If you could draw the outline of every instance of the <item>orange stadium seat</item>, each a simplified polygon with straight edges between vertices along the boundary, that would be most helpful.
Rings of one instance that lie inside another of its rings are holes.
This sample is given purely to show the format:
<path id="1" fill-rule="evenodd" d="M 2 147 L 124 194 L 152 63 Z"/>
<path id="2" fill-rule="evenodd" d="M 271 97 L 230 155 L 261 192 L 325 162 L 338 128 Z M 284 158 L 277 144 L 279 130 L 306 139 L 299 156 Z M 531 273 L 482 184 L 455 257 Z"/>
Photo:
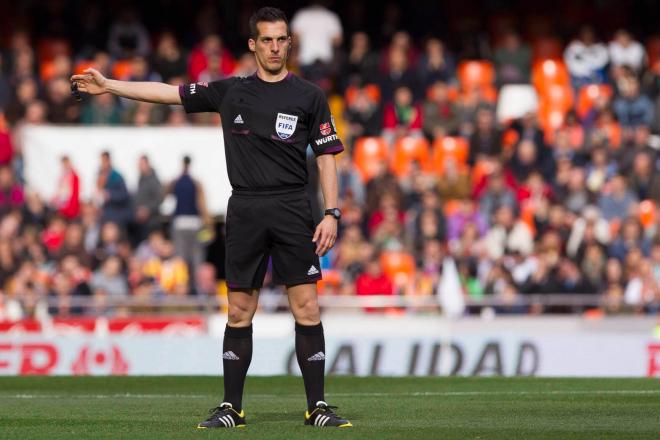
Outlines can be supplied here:
<path id="1" fill-rule="evenodd" d="M 344 133 L 345 127 L 344 120 L 345 102 L 343 97 L 339 95 L 333 94 L 328 99 L 328 103 L 331 114 L 333 117 L 333 121 L 336 132 L 340 139 L 344 139 Z"/>
<path id="2" fill-rule="evenodd" d="M 475 88 L 485 89 L 489 87 L 494 83 L 495 77 L 495 70 L 493 66 L 489 61 L 481 60 L 473 60 L 469 61 L 463 61 L 458 65 L 457 74 L 462 90 L 469 90 Z"/>
<path id="3" fill-rule="evenodd" d="M 640 222 L 645 229 L 655 224 L 656 218 L 656 203 L 652 200 L 648 199 L 640 202 L 639 207 L 639 218 Z"/>
<path id="4" fill-rule="evenodd" d="M 75 64 L 74 69 L 74 73 L 77 74 L 82 74 L 86 69 L 90 68 L 95 67 L 94 62 L 93 60 L 80 60 Z"/>
<path id="5" fill-rule="evenodd" d="M 386 251 L 381 254 L 380 259 L 381 266 L 385 274 L 387 274 L 392 280 L 395 285 L 403 285 L 412 280 L 414 276 L 416 268 L 414 257 L 409 253 L 401 251 Z"/>
<path id="6" fill-rule="evenodd" d="M 514 147 L 518 142 L 520 138 L 518 131 L 512 128 L 508 128 L 503 132 L 502 139 L 502 145 L 505 150 L 509 150 Z"/>
<path id="7" fill-rule="evenodd" d="M 553 59 L 558 60 L 562 60 L 564 48 L 560 39 L 555 37 L 542 37 L 535 40 L 532 44 L 532 56 L 533 60 Z"/>
<path id="8" fill-rule="evenodd" d="M 424 137 L 402 137 L 395 141 L 393 154 L 391 159 L 390 168 L 397 177 L 404 177 L 409 174 L 413 162 L 418 162 L 423 170 L 429 169 L 429 143 Z"/>
<path id="9" fill-rule="evenodd" d="M 584 118 L 592 108 L 597 99 L 603 97 L 609 99 L 611 99 L 613 95 L 613 90 L 611 86 L 606 84 L 589 84 L 579 89 L 576 109 L 576 113 L 580 118 Z"/>
<path id="10" fill-rule="evenodd" d="M 364 182 L 368 181 L 376 175 L 381 163 L 388 163 L 389 155 L 389 148 L 386 140 L 381 137 L 363 137 L 356 140 L 354 147 L 353 160 L 355 166 Z"/>
<path id="11" fill-rule="evenodd" d="M 469 145 L 466 139 L 462 137 L 454 137 L 446 136 L 434 140 L 432 147 L 432 152 L 431 167 L 434 172 L 438 173 L 442 173 L 444 169 L 444 163 L 447 158 L 453 158 L 459 165 L 467 162 L 469 151 Z"/>
<path id="12" fill-rule="evenodd" d="M 374 102 L 379 103 L 381 99 L 381 94 L 380 87 L 375 84 L 366 84 L 362 89 L 370 99 Z M 350 86 L 346 88 L 345 97 L 346 105 L 349 106 L 353 104 L 361 88 L 354 86 Z"/>
<path id="13" fill-rule="evenodd" d="M 532 83 L 537 90 L 541 93 L 553 84 L 566 85 L 570 85 L 570 77 L 566 66 L 562 60 L 545 59 L 535 62 L 532 68 Z"/>
<path id="14" fill-rule="evenodd" d="M 51 60 L 41 62 L 39 72 L 40 79 L 44 82 L 49 81 L 54 76 L 55 72 L 55 63 Z"/>
<path id="15" fill-rule="evenodd" d="M 339 288 L 341 285 L 341 271 L 334 269 L 323 269 L 323 278 L 317 282 L 317 287 L 320 294 L 324 294 L 329 293 L 331 288 Z"/>
<path id="16" fill-rule="evenodd" d="M 457 213 L 460 209 L 463 201 L 459 199 L 451 199 L 443 203 L 442 207 L 443 213 L 446 218 L 451 216 Z"/>
<path id="17" fill-rule="evenodd" d="M 113 64 L 112 69 L 112 74 L 113 78 L 124 80 L 128 79 L 132 73 L 132 60 L 118 60 Z"/>
<path id="18" fill-rule="evenodd" d="M 71 52 L 69 41 L 62 38 L 43 38 L 37 44 L 37 56 L 40 63 L 53 60 L 56 56 L 61 55 L 69 56 Z"/>
<path id="19" fill-rule="evenodd" d="M 568 85 L 558 84 L 550 84 L 541 96 L 541 106 L 545 106 L 549 109 L 556 110 L 561 110 L 567 113 L 573 106 L 573 94 L 572 90 Z"/>
<path id="20" fill-rule="evenodd" d="M 647 40 L 646 49 L 648 60 L 648 64 L 650 69 L 655 73 L 660 75 L 660 36 L 657 35 L 652 37 Z"/>

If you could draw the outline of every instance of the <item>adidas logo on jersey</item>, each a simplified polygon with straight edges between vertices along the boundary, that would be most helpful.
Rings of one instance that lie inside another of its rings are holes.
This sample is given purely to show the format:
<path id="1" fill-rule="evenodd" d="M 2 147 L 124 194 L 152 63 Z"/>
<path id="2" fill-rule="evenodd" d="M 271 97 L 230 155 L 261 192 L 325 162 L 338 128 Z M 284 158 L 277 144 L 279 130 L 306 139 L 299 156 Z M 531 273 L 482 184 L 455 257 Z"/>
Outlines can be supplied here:
<path id="1" fill-rule="evenodd" d="M 307 273 L 307 275 L 314 275 L 319 273 L 319 271 L 313 264 L 309 269 Z"/>
<path id="2" fill-rule="evenodd" d="M 307 361 L 321 361 L 325 360 L 325 355 L 323 352 L 319 352 L 315 354 L 307 359 Z"/>
<path id="3" fill-rule="evenodd" d="M 228 351 L 224 353 L 223 352 L 222 358 L 228 360 L 239 360 L 240 358 L 232 351 Z"/>
<path id="4" fill-rule="evenodd" d="M 243 124 L 244 122 L 242 118 L 241 114 L 238 114 L 234 120 L 233 122 L 236 124 Z"/>

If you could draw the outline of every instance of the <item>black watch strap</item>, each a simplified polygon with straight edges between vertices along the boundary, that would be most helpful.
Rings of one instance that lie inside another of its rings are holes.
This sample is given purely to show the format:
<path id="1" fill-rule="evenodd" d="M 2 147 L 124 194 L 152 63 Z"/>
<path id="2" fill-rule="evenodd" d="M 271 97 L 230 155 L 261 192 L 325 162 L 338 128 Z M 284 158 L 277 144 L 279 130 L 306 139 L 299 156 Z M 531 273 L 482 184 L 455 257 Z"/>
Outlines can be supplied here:
<path id="1" fill-rule="evenodd" d="M 337 220 L 339 220 L 341 217 L 341 211 L 338 209 L 340 208 L 329 208 L 331 209 L 327 209 L 324 211 L 324 215 L 329 215 L 333 217 Z"/>

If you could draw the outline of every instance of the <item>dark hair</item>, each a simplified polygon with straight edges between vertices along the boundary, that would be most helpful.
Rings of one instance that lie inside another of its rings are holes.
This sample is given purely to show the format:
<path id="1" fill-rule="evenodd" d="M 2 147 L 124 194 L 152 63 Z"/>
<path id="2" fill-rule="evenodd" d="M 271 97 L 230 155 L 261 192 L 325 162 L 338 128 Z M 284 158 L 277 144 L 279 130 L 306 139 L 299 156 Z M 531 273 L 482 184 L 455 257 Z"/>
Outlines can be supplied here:
<path id="1" fill-rule="evenodd" d="M 191 162 L 191 157 L 187 155 L 183 157 L 183 162 L 184 166 L 189 166 Z"/>
<path id="2" fill-rule="evenodd" d="M 249 20 L 250 38 L 255 39 L 258 37 L 258 33 L 257 24 L 260 22 L 271 22 L 284 21 L 287 27 L 287 36 L 290 35 L 289 23 L 284 12 L 278 8 L 270 7 L 262 7 L 251 16 Z"/>

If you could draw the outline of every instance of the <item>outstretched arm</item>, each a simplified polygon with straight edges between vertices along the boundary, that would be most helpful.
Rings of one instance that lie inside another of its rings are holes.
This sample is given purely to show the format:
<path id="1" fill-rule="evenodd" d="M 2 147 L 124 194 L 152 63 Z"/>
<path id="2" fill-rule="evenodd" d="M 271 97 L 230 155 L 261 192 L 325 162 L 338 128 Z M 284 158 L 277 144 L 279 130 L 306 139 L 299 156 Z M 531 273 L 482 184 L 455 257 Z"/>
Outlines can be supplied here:
<path id="1" fill-rule="evenodd" d="M 71 81 L 76 83 L 79 91 L 95 95 L 106 93 L 111 93 L 118 96 L 130 99 L 154 103 L 167 104 L 182 104 L 177 86 L 156 82 L 135 82 L 114 80 L 106 78 L 96 69 L 90 68 L 85 70 L 83 74 L 79 74 L 71 76 Z"/>

